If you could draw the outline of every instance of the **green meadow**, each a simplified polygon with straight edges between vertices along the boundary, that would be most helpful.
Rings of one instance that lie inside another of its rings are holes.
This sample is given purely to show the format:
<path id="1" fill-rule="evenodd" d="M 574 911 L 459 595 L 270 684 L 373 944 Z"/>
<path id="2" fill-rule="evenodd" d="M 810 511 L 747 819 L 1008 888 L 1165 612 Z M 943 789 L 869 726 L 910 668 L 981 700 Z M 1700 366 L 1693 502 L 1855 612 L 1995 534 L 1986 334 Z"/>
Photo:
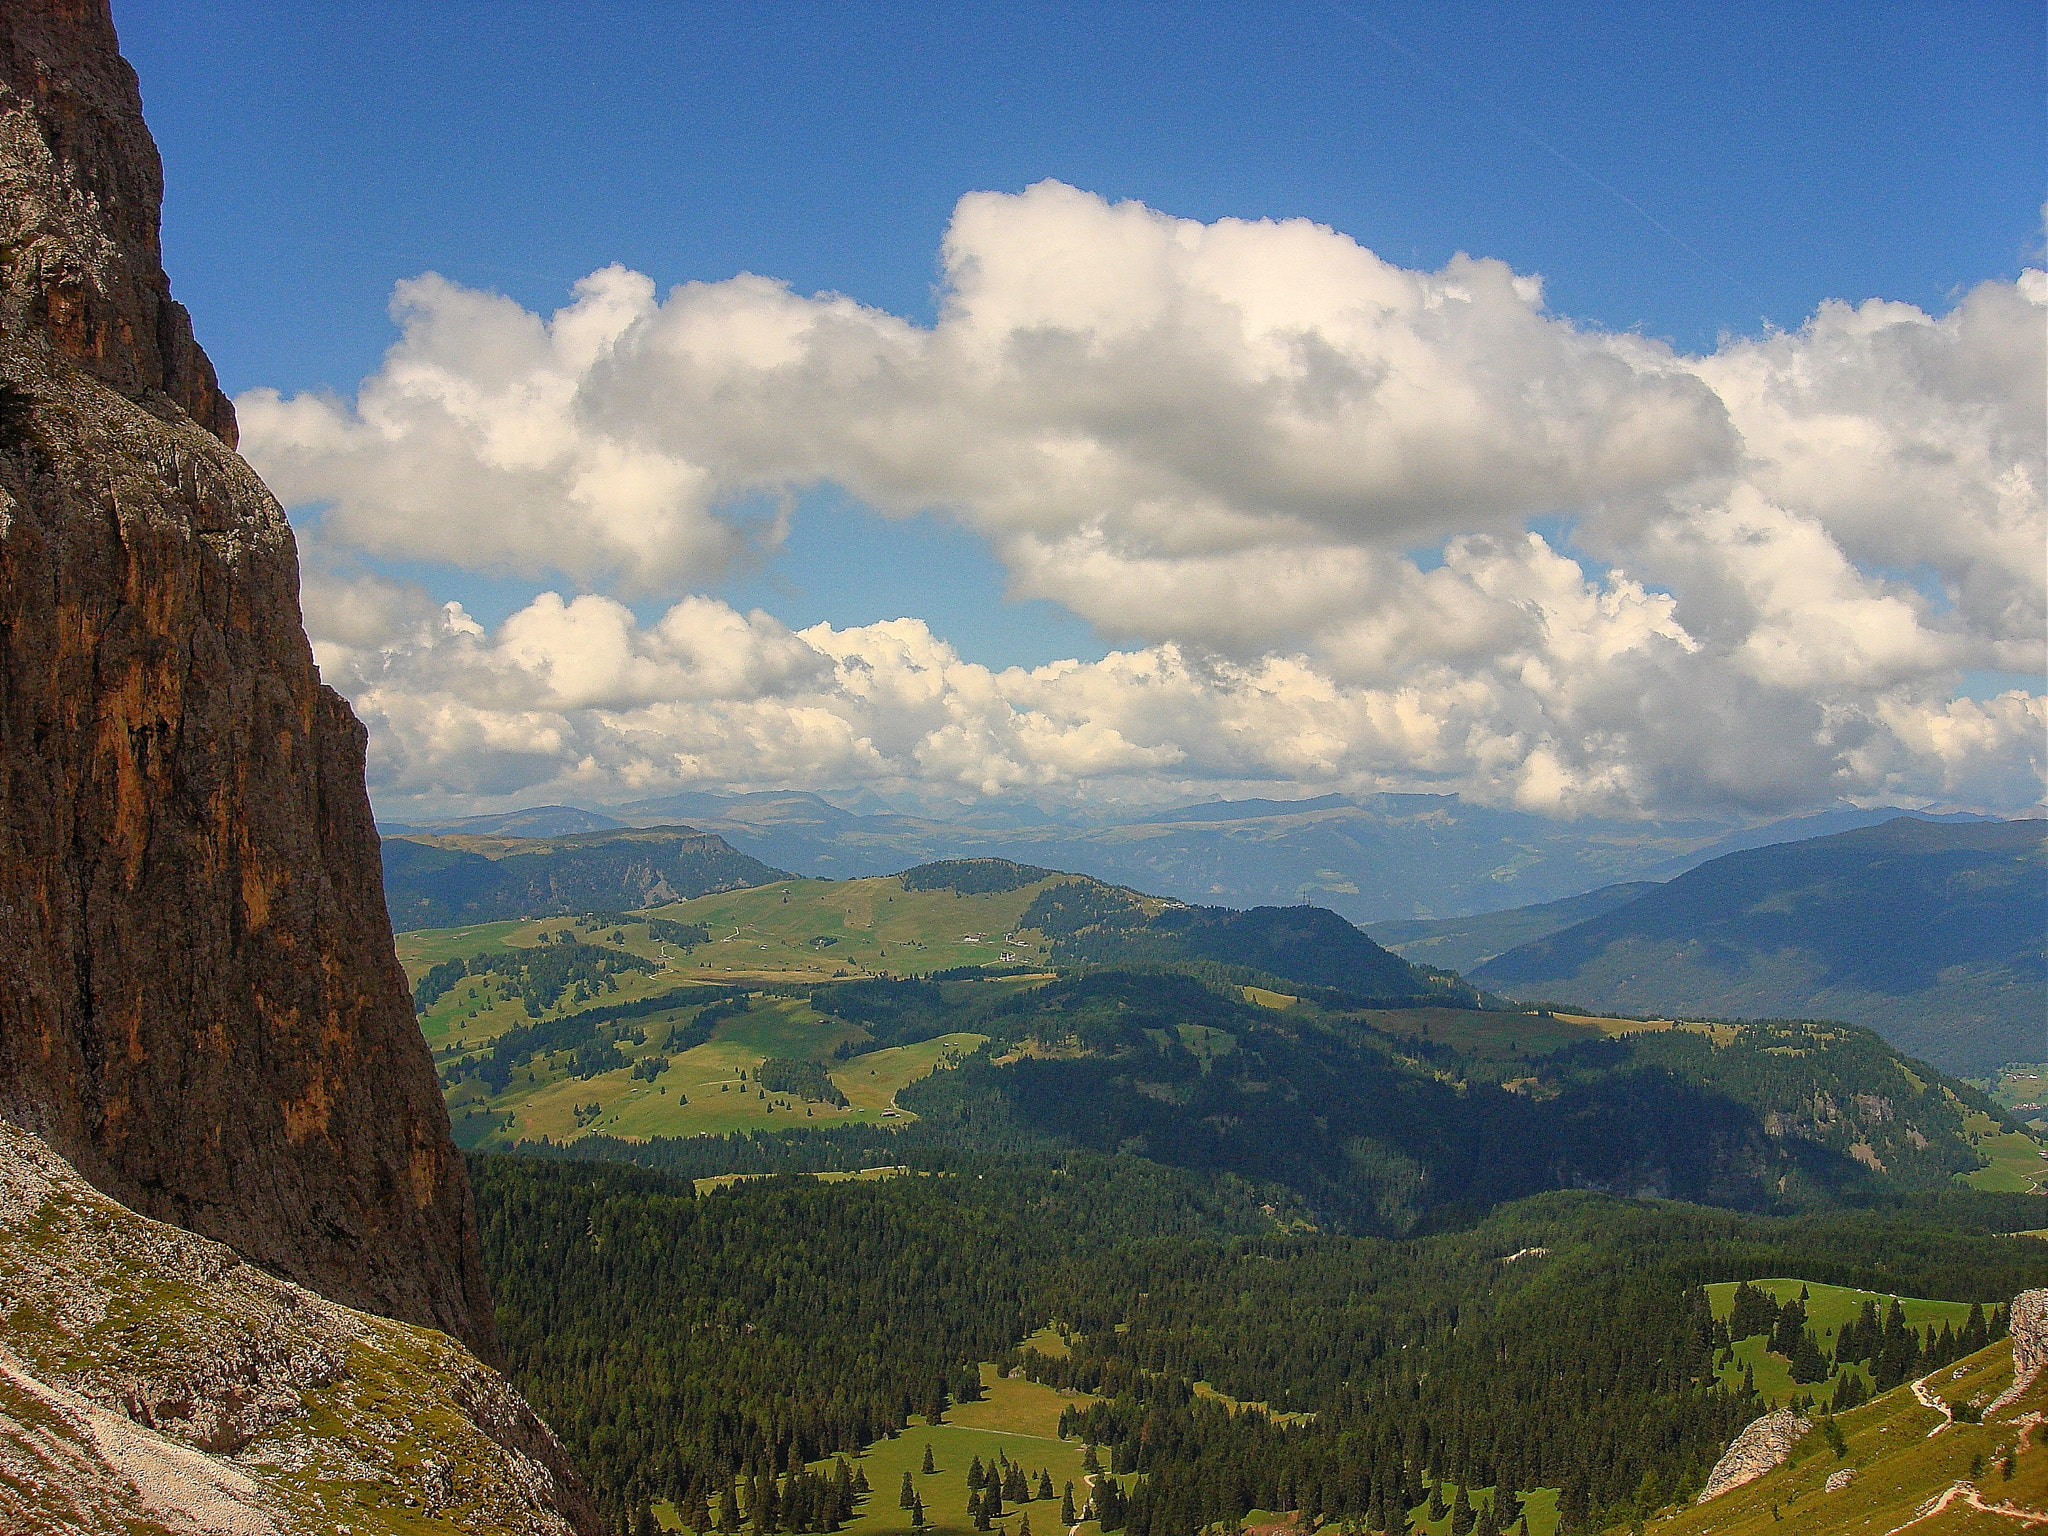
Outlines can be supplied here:
<path id="1" fill-rule="evenodd" d="M 1855 1319 L 1866 1302 L 1875 1305 L 1881 1318 L 1895 1298 L 1907 1325 L 1917 1330 L 1946 1324 L 1959 1331 L 1968 1318 L 1972 1304 L 1891 1295 L 1787 1278 L 1772 1278 L 1748 1282 L 1781 1305 L 1807 1291 L 1807 1319 L 1824 1351 L 1832 1351 L 1839 1328 Z M 1800 1387 L 1791 1382 L 1789 1360 L 1768 1352 L 1766 1338 L 1754 1336 L 1736 1343 L 1733 1361 L 1721 1369 L 1721 1380 L 1730 1387 L 1739 1385 L 1745 1367 L 1751 1368 L 1756 1389 L 1773 1404 L 1784 1404 L 1800 1391 L 1818 1397 L 1833 1389 L 1825 1382 Z M 1713 1315 L 1724 1322 L 1731 1313 L 1737 1282 L 1720 1282 L 1705 1287 Z M 1869 1386 L 1868 1365 L 1849 1366 Z M 1994 1302 L 1983 1302 L 1987 1317 Z"/>
<path id="2" fill-rule="evenodd" d="M 903 1475 L 908 1472 L 924 1506 L 931 1536 L 972 1536 L 975 1527 L 966 1512 L 968 1469 L 976 1457 L 986 1466 L 1002 1455 L 1025 1468 L 1034 1488 L 1041 1470 L 1051 1473 L 1055 1497 L 1010 1505 L 996 1526 L 1010 1536 L 1018 1536 L 1027 1517 L 1033 1536 L 1064 1536 L 1059 1493 L 1071 1482 L 1077 1508 L 1085 1503 L 1084 1444 L 1058 1438 L 1058 1420 L 1066 1406 L 1091 1404 L 1092 1398 L 1026 1381 L 1000 1378 L 992 1365 L 981 1367 L 984 1396 L 980 1402 L 953 1406 L 937 1425 L 915 1415 L 900 1436 L 876 1442 L 853 1461 L 864 1473 L 871 1490 L 854 1519 L 840 1529 L 855 1536 L 909 1532 L 911 1515 L 898 1502 Z M 655 1515 L 666 1530 L 683 1529 L 673 1507 L 657 1506 Z M 1102 1536 L 1093 1521 L 1078 1525 L 1078 1536 Z M 935 1470 L 925 1474 L 921 1469 L 925 1447 L 931 1447 Z M 832 1462 L 812 1463 L 816 1469 L 830 1470 Z"/>

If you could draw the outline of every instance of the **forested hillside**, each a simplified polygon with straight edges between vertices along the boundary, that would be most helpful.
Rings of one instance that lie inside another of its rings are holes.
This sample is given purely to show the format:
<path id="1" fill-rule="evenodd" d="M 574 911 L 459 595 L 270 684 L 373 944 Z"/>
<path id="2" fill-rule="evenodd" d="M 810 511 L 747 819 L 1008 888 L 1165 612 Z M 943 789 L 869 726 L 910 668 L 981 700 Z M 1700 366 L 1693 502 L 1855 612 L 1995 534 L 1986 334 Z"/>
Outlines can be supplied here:
<path id="1" fill-rule="evenodd" d="M 481 833 L 419 834 L 384 838 L 382 845 L 385 893 L 393 928 L 400 931 L 554 914 L 629 910 L 786 878 L 785 874 L 731 848 L 722 838 L 683 826 L 643 829 L 603 830 L 551 837 L 526 837 Z"/>
<path id="2" fill-rule="evenodd" d="M 1795 1021 L 1681 1025 L 1500 1009 L 1457 982 L 1400 962 L 1334 915 L 1303 907 L 1239 912 L 1185 906 L 1011 862 L 982 860 L 925 865 L 887 881 L 783 882 L 662 909 L 407 936 L 418 1005 L 464 1145 L 500 1149 L 608 1135 L 646 1161 L 680 1138 L 801 1126 L 828 1135 L 893 1127 L 910 1144 L 971 1150 L 1137 1152 L 1164 1165 L 1280 1187 L 1319 1226 L 1392 1235 L 1475 1218 L 1497 1203 L 1560 1187 L 1673 1197 L 1742 1209 L 1796 1208 L 1945 1185 L 1982 1167 L 1979 1145 L 2003 1126 L 2005 1112 L 1974 1088 L 1907 1061 L 1866 1029 Z M 861 959 L 922 966 L 985 954 L 994 966 L 948 964 L 911 976 L 869 972 Z"/>
<path id="3" fill-rule="evenodd" d="M 1737 853 L 1714 860 L 1612 911 L 1500 955 L 1472 973 L 1478 983 L 1517 997 L 1566 999 L 1592 1008 L 1728 1017 L 1790 1016 L 1839 1018 L 1868 1025 L 1907 1051 L 1957 1073 L 1987 1077 L 2008 1061 L 2038 1061 L 2048 1009 L 2048 933 L 2043 930 L 2043 890 L 2048 887 L 2048 821 L 1945 823 L 1901 818 L 1881 826 Z"/>
<path id="4" fill-rule="evenodd" d="M 1496 1493 L 1512 1522 L 1512 1492 L 1556 1488 L 1569 1530 L 1587 1530 L 1685 1499 L 1760 1400 L 1720 1384 L 1714 1367 L 1725 1341 L 1701 1288 L 1735 1276 L 1790 1273 L 1904 1294 L 1993 1304 L 2048 1276 L 2048 1246 L 1988 1233 L 2020 1212 L 1995 1196 L 1922 1200 L 1911 1213 L 1765 1220 L 1674 1205 L 1559 1193 L 1507 1208 L 1470 1230 L 1411 1242 L 1275 1232 L 1253 1186 L 1161 1170 L 1140 1157 L 1078 1154 L 1052 1159 L 970 1158 L 920 1176 L 863 1184 L 774 1179 L 695 1198 L 688 1182 L 602 1164 L 485 1157 L 473 1163 L 483 1229 L 514 1373 L 581 1456 L 617 1519 L 655 1502 L 716 1511 L 724 1487 L 856 1454 L 869 1439 L 931 1421 L 979 1390 L 973 1364 L 987 1359 L 1084 1392 L 1064 1430 L 1097 1443 L 1106 1472 L 1137 1473 L 1115 1527 L 1166 1536 L 1261 1509 L 1352 1519 L 1383 1531 L 1436 1485 Z M 1050 1354 L 1008 1351 L 1050 1321 L 1068 1341 Z M 1193 1383 L 1289 1416 L 1233 1411 Z"/>
<path id="5" fill-rule="evenodd" d="M 1469 971 L 1500 954 L 1615 909 L 1655 889 L 1657 883 L 1640 881 L 1616 884 L 1560 900 L 1464 917 L 1370 923 L 1368 930 L 1375 941 L 1409 960 L 1460 973 Z"/>
<path id="6" fill-rule="evenodd" d="M 733 1530 L 886 1529 L 888 1486 L 907 1453 L 871 1451 L 953 1415 L 999 1369 L 1066 1395 L 1061 1429 L 1103 1467 L 1064 1516 L 1086 1535 L 1179 1536 L 1258 1513 L 1497 1536 L 1526 1515 L 1535 1533 L 1597 1531 L 1688 1498 L 1734 1432 L 1774 1400 L 1823 1397 L 1841 1406 L 1960 1345 L 1957 1333 L 1871 1331 L 1773 1316 L 1759 1341 L 1723 1305 L 1732 1281 L 1781 1275 L 1991 1308 L 2048 1272 L 2048 1244 L 1996 1234 L 2039 1225 L 2033 1204 L 1968 1190 L 1993 1142 L 2036 1150 L 1995 1102 L 1853 1025 L 1795 1020 L 1677 1023 L 1514 1007 L 1389 953 L 1327 911 L 1196 908 L 1011 860 L 922 865 L 885 880 L 776 882 L 659 908 L 408 934 L 401 949 L 475 1175 L 505 1336 L 520 1377 L 582 1457 L 613 1519 Z M 998 1523 L 985 1501 L 926 1523 L 961 1532 Z"/>

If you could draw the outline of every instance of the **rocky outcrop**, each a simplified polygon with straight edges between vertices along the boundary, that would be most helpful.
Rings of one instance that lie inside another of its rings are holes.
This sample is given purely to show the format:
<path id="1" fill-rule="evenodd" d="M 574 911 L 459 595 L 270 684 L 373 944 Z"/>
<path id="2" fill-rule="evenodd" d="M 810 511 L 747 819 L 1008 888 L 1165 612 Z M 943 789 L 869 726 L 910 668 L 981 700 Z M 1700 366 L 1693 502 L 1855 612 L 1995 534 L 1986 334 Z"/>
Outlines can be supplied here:
<path id="1" fill-rule="evenodd" d="M 1766 1414 L 1751 1422 L 1735 1439 L 1714 1466 L 1697 1501 L 1700 1505 L 1730 1490 L 1755 1480 L 1786 1461 L 1798 1439 L 1812 1427 L 1809 1419 L 1785 1408 Z"/>
<path id="2" fill-rule="evenodd" d="M 2030 1380 L 2048 1363 L 2048 1289 L 2032 1289 L 2015 1295 L 2009 1310 L 2009 1331 L 2011 1336 L 2015 1377 Z"/>
<path id="3" fill-rule="evenodd" d="M 234 417 L 161 270 L 157 232 L 161 171 L 104 0 L 12 0 L 0 10 L 0 926 L 0 1110 L 35 1128 L 95 1186 L 138 1211 L 221 1240 L 267 1268 L 348 1305 L 447 1330 L 492 1356 L 495 1348 L 465 1177 L 391 945 L 363 771 L 364 731 L 316 672 L 299 617 L 295 542 L 280 507 L 233 449 Z"/>
<path id="4" fill-rule="evenodd" d="M 290 1536 L 448 1529 L 529 1536 L 569 1536 L 602 1528 L 558 1441 L 506 1382 L 443 1334 L 349 1310 L 256 1268 L 222 1245 L 137 1215 L 88 1187 L 38 1139 L 0 1120 L 0 1302 L 6 1345 L 0 1348 L 0 1529 L 129 1532 L 139 1528 Z"/>
<path id="5" fill-rule="evenodd" d="M 2010 1306 L 2008 1316 L 2013 1372 L 2012 1384 L 1982 1411 L 1986 1421 L 2026 1393 L 2048 1363 L 2048 1289 L 2032 1289 L 2016 1294 Z"/>

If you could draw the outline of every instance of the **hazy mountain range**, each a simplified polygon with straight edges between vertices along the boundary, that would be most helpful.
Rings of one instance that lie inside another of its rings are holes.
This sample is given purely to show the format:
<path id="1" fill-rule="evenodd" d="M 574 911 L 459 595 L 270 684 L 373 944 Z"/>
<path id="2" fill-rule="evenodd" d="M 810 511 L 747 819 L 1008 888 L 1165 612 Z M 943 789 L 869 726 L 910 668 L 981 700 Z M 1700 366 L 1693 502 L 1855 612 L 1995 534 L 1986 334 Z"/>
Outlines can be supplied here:
<path id="1" fill-rule="evenodd" d="M 1740 829 L 1712 821 L 1629 822 L 1594 820 L 1567 822 L 1469 804 L 1455 796 L 1409 795 L 1211 802 L 1100 824 L 1026 821 L 1039 811 L 1000 807 L 958 822 L 843 809 L 814 794 L 793 791 L 742 795 L 686 793 L 600 810 L 552 806 L 429 824 L 386 824 L 385 833 L 487 833 L 532 837 L 681 822 L 722 837 L 737 851 L 794 874 L 840 878 L 887 874 L 936 858 L 997 857 L 1084 874 L 1186 901 L 1244 907 L 1310 902 L 1362 923 L 1458 917 L 1559 900 L 1618 883 L 1665 880 L 1729 851 L 1854 829 L 1920 811 L 1846 809 Z M 1932 819 L 1981 820 L 1967 812 Z"/>
<path id="2" fill-rule="evenodd" d="M 1836 1018 L 1869 1026 L 1903 1049 L 1952 1071 L 1978 1075 L 2048 1054 L 2048 950 L 2044 950 L 2044 895 L 2048 895 L 2048 822 L 2024 821 L 1945 825 L 1898 818 L 1881 826 L 1729 854 L 1613 907 L 1488 959 L 1469 972 L 1476 984 L 1522 999 L 1561 999 L 1636 1014 L 1671 1012 L 1694 1016 Z"/>

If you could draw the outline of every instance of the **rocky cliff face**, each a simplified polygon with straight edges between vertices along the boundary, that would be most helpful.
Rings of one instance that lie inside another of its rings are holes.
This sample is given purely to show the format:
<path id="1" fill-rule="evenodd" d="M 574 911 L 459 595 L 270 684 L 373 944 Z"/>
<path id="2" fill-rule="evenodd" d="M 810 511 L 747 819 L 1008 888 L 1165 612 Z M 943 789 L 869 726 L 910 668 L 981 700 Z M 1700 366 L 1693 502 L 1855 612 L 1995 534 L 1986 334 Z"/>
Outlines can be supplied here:
<path id="1" fill-rule="evenodd" d="M 159 262 L 160 166 L 104 0 L 10 0 L 0 11 L 0 933 L 0 1112 L 32 1127 L 98 1188 L 137 1211 L 220 1240 L 269 1269 L 351 1306 L 447 1330 L 490 1356 L 495 1349 L 465 1177 L 392 949 L 363 774 L 364 733 L 343 701 L 320 683 L 299 619 L 295 542 L 280 507 L 233 449 L 234 419 Z"/>
<path id="2" fill-rule="evenodd" d="M 560 1444 L 505 1381 L 439 1333 L 352 1311 L 256 1269 L 220 1244 L 138 1216 L 87 1187 L 42 1142 L 0 1119 L 0 1531 L 263 1536 L 422 1536 L 428 1532 L 487 1532 L 494 1536 L 571 1536 L 601 1528 Z"/>

